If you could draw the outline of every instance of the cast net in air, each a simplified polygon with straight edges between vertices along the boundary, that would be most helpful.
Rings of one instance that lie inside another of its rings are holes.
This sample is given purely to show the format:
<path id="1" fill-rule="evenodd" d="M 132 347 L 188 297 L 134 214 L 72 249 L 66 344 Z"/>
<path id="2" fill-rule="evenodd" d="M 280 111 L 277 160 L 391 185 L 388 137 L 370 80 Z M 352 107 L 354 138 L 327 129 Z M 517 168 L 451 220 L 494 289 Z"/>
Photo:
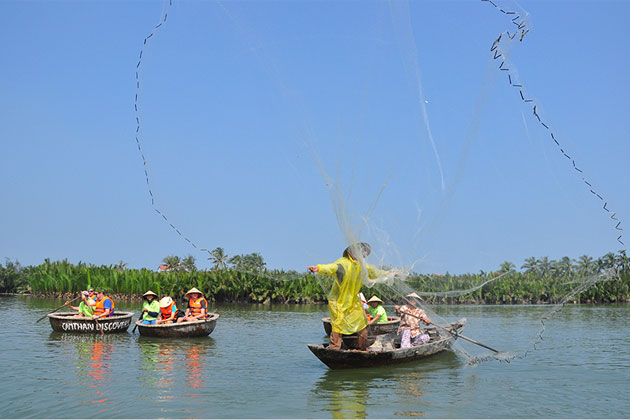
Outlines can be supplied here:
<path id="1" fill-rule="evenodd" d="M 568 196 L 574 201 L 588 200 L 574 186 L 578 180 L 610 220 L 619 245 L 623 246 L 622 226 L 612 206 L 581 167 L 517 72 L 515 56 L 532 31 L 529 15 L 515 3 L 482 1 L 477 4 L 448 4 L 448 13 L 426 6 L 399 2 L 362 4 L 332 3 L 328 4 L 262 3 L 245 8 L 233 3 L 200 4 L 200 10 L 176 9 L 179 19 L 173 19 L 174 3 L 169 2 L 159 23 L 145 39 L 136 68 L 136 142 L 142 158 L 152 208 L 177 235 L 202 258 L 209 258 L 218 246 L 241 253 L 244 246 L 270 253 L 269 267 L 290 263 L 294 272 L 282 276 L 268 269 L 255 272 L 259 276 L 290 281 L 307 276 L 302 272 L 308 265 L 334 262 L 345 248 L 358 242 L 370 243 L 373 252 L 363 261 L 387 273 L 372 280 L 363 272 L 364 295 L 378 294 L 390 306 L 412 292 L 422 297 L 422 307 L 436 324 L 445 324 L 449 314 L 443 303 L 555 303 L 540 319 L 540 329 L 510 353 L 490 356 L 504 360 L 525 354 L 543 338 L 545 323 L 567 303 L 606 280 L 616 281 L 618 261 L 607 267 L 584 264 L 584 270 L 551 277 L 542 258 L 529 268 L 497 263 L 509 259 L 504 253 L 512 242 L 584 242 L 584 219 L 562 220 L 572 207 L 559 198 L 549 198 L 547 206 L 532 206 L 528 217 L 518 216 L 524 193 L 536 189 L 539 197 Z M 485 47 L 486 39 L 470 39 L 470 25 L 496 26 Z M 263 20 L 267 13 L 288 16 L 286 26 L 271 26 Z M 549 171 L 531 171 L 541 163 L 541 153 L 532 144 L 546 136 L 542 154 Z M 336 279 L 317 275 L 321 288 L 329 295 Z M 487 356 L 459 349 L 472 363 Z M 526 280 L 533 284 L 526 297 L 516 293 Z M 454 32 L 455 46 L 444 40 L 445 27 Z M 457 261 L 456 271 L 477 273 L 456 276 L 447 273 Z M 175 101 L 168 104 L 159 101 L 163 90 Z M 159 47 L 151 43 L 168 28 Z M 429 20 L 445 18 L 442 25 L 428 25 Z M 214 197 L 211 207 L 197 195 Z M 539 225 L 551 227 L 542 240 Z M 147 69 L 145 62 L 149 49 L 154 53 Z M 249 269 L 236 267 L 237 273 L 252 274 Z M 155 68 L 163 69 L 163 77 L 156 76 Z M 191 47 L 180 52 L 178 44 Z M 159 120 L 168 108 L 169 117 Z"/>

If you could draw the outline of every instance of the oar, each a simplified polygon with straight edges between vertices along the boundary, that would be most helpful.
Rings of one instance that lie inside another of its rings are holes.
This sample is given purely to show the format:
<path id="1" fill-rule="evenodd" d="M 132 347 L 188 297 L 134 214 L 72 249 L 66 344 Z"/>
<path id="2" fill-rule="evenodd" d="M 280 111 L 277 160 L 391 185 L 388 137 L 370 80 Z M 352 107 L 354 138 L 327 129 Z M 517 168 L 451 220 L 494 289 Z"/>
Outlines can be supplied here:
<path id="1" fill-rule="evenodd" d="M 146 312 L 143 311 L 140 316 L 139 321 L 142 321 L 144 316 L 144 313 Z M 138 324 L 136 323 L 132 331 L 132 334 L 135 333 L 135 332 L 137 328 Z"/>
<path id="2" fill-rule="evenodd" d="M 45 318 L 49 315 L 53 313 L 66 306 L 65 302 L 64 305 L 62 305 L 51 312 L 38 319 L 36 322 L 37 323 Z M 68 302 L 68 303 L 73 302 L 82 297 L 81 296 L 80 294 L 79 297 L 76 298 Z"/>
<path id="3" fill-rule="evenodd" d="M 480 346 L 490 350 L 496 353 L 499 353 L 499 351 L 472 339 L 462 335 L 456 330 L 451 328 L 452 329 L 445 328 L 442 326 L 432 323 L 428 325 L 432 325 L 437 327 L 444 329 L 448 332 L 456 337 L 461 338 L 472 343 Z M 411 316 L 415 318 L 421 319 L 421 318 L 415 315 L 406 312 L 400 311 L 400 313 Z"/>

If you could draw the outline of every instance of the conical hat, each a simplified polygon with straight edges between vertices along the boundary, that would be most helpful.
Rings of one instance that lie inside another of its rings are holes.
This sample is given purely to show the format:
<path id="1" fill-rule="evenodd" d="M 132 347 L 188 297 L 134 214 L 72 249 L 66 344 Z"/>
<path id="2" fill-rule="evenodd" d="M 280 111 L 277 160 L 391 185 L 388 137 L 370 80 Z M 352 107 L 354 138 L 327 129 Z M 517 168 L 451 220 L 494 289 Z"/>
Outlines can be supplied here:
<path id="1" fill-rule="evenodd" d="M 149 295 L 153 295 L 154 297 L 158 297 L 158 295 L 150 290 L 148 291 L 144 294 L 143 293 L 143 297 L 145 297 Z"/>
<path id="2" fill-rule="evenodd" d="M 361 292 L 360 291 L 358 295 L 362 303 L 363 302 L 367 302 L 365 297 L 363 293 Z"/>
<path id="3" fill-rule="evenodd" d="M 383 303 L 383 301 L 375 295 L 373 295 L 367 302 L 367 303 L 374 302 L 378 302 Z"/>
<path id="4" fill-rule="evenodd" d="M 171 297 L 167 296 L 165 296 L 160 300 L 159 305 L 161 308 L 165 308 L 169 306 L 173 302 Z"/>
<path id="5" fill-rule="evenodd" d="M 414 292 L 412 293 L 411 293 L 405 296 L 408 298 L 415 298 L 421 300 L 422 300 L 420 296 Z"/>
<path id="6" fill-rule="evenodd" d="M 188 291 L 185 295 L 186 296 L 187 296 L 192 293 L 197 293 L 203 296 L 204 294 L 196 288 L 194 287 Z"/>

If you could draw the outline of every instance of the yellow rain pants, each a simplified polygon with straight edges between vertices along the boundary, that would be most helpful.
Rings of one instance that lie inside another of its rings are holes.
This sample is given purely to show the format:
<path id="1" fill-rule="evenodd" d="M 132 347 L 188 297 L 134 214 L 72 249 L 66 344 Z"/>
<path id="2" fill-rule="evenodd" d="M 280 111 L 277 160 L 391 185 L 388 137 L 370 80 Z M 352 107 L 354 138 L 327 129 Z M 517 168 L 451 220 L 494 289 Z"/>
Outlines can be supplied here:
<path id="1" fill-rule="evenodd" d="M 347 335 L 355 333 L 367 327 L 367 319 L 360 300 L 358 294 L 362 286 L 362 268 L 359 262 L 350 257 L 343 257 L 330 264 L 320 264 L 316 266 L 320 269 L 317 273 L 337 278 L 328 296 L 328 303 L 331 320 L 332 331 Z M 364 274 L 373 279 L 378 277 L 382 274 L 380 270 L 368 265 L 364 270 Z"/>

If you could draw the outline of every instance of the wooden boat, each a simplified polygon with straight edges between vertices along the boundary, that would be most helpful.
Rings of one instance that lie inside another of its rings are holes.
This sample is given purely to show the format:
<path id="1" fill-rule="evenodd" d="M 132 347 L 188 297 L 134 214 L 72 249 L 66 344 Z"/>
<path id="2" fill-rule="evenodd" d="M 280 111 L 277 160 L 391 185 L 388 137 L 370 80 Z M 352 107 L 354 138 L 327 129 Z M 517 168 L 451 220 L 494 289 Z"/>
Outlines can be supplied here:
<path id="1" fill-rule="evenodd" d="M 55 313 L 47 315 L 50 321 L 53 331 L 86 334 L 101 334 L 101 332 L 105 334 L 123 332 L 127 330 L 130 324 L 134 313 L 130 312 L 122 312 L 116 311 L 112 317 L 99 318 L 98 321 L 85 317 L 76 317 L 77 313 Z"/>
<path id="2" fill-rule="evenodd" d="M 393 333 L 397 333 L 398 328 L 400 323 L 400 317 L 388 317 L 388 321 L 381 323 L 375 323 L 368 326 L 368 334 L 372 336 Z M 328 336 L 332 332 L 332 328 L 331 321 L 330 317 L 323 317 L 322 322 L 326 333 Z"/>
<path id="3" fill-rule="evenodd" d="M 333 350 L 329 349 L 327 344 L 320 345 L 310 344 L 308 346 L 312 353 L 331 369 L 357 368 L 364 367 L 374 367 L 409 362 L 428 357 L 450 348 L 456 339 L 456 335 L 450 333 L 444 328 L 452 328 L 460 334 L 466 323 L 466 317 L 440 327 L 428 327 L 427 331 L 430 337 L 430 341 L 423 345 L 400 349 L 400 340 L 394 340 L 394 335 L 390 334 L 379 336 L 392 338 L 393 350 L 375 350 L 363 351 L 351 349 Z"/>
<path id="4" fill-rule="evenodd" d="M 208 313 L 209 317 L 205 320 L 189 322 L 147 325 L 149 324 L 142 324 L 141 321 L 136 321 L 139 333 L 143 336 L 170 338 L 180 338 L 201 337 L 210 335 L 215 328 L 217 319 L 219 318 L 219 315 L 215 313 Z"/>

